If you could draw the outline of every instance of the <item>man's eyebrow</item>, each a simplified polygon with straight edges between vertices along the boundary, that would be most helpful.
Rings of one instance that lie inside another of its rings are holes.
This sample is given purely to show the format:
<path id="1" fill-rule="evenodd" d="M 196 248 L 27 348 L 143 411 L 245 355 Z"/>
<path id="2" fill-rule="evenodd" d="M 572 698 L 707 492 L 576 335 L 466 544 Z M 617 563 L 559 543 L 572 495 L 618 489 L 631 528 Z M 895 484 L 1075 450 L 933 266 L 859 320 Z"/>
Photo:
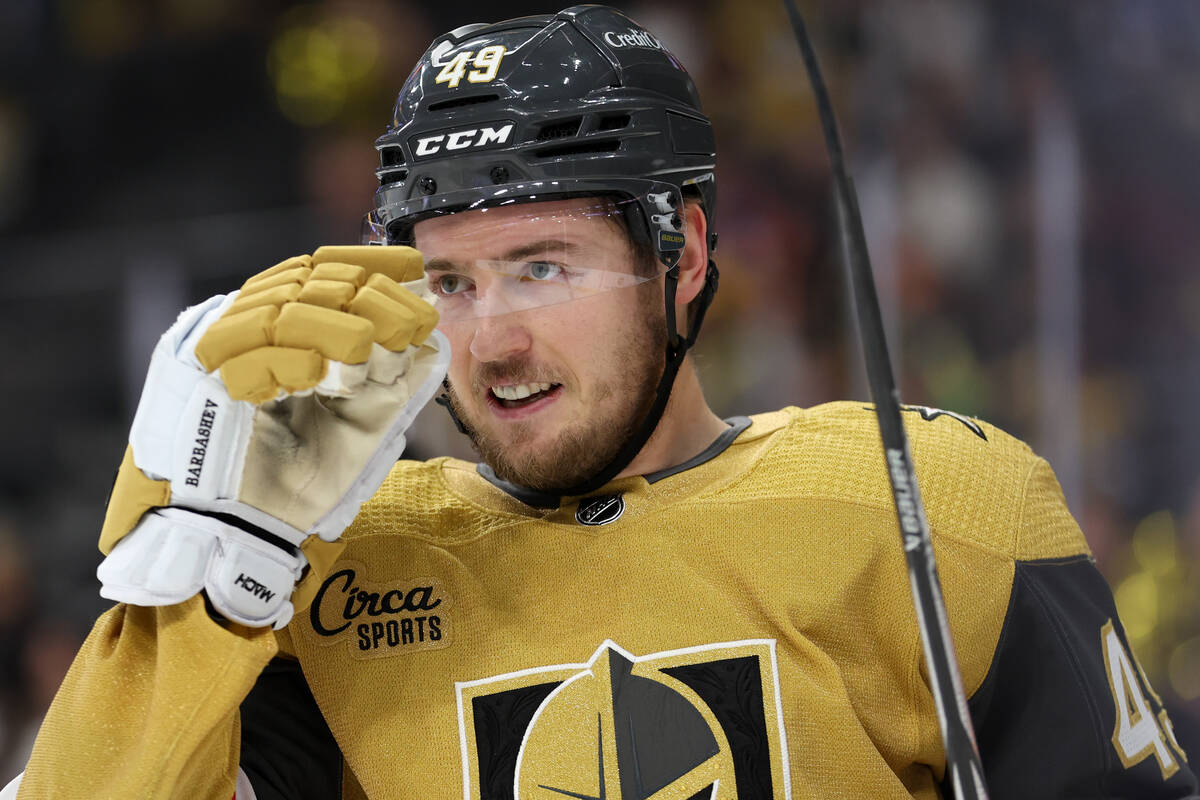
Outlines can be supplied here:
<path id="1" fill-rule="evenodd" d="M 469 263 L 464 265 L 460 265 L 449 259 L 443 258 L 432 258 L 425 264 L 424 271 L 447 272 L 463 273 L 471 271 L 472 268 Z"/>
<path id="2" fill-rule="evenodd" d="M 519 246 L 505 253 L 502 260 L 509 261 L 519 261 L 534 255 L 550 251 L 569 253 L 577 252 L 581 248 L 578 244 L 558 238 L 547 238 Z"/>
<path id="3" fill-rule="evenodd" d="M 494 260 L 516 262 L 540 254 L 548 252 L 574 253 L 582 249 L 579 244 L 558 238 L 546 238 L 518 246 L 508 251 L 500 258 Z M 425 266 L 425 271 L 442 272 L 454 272 L 460 274 L 470 274 L 473 270 L 472 262 L 457 262 L 451 259 L 436 257 L 429 260 Z"/>

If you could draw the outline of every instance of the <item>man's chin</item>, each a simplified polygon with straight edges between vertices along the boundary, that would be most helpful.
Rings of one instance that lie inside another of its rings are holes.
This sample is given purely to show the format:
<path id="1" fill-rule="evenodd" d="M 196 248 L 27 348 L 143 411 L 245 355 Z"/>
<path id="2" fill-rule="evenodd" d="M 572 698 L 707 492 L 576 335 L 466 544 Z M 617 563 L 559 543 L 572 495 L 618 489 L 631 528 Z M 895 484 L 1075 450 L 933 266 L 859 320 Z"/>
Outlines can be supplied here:
<path id="1" fill-rule="evenodd" d="M 482 461 L 490 466 L 498 477 L 508 482 L 539 491 L 551 491 L 575 486 L 589 479 L 607 464 L 616 453 L 608 451 L 614 446 L 619 447 L 621 438 L 609 441 L 609 437 L 576 421 L 554 424 L 551 420 L 541 421 L 497 422 L 486 418 L 482 420 L 467 419 L 471 440 Z"/>
<path id="2" fill-rule="evenodd" d="M 516 485 L 537 491 L 555 493 L 584 481 L 591 475 L 579 472 L 563 473 L 560 464 L 538 463 L 527 461 L 517 465 L 504 461 L 486 461 L 498 478 Z"/>
<path id="3" fill-rule="evenodd" d="M 566 431 L 550 431 L 543 429 L 525 432 L 526 436 L 498 436 L 476 430 L 474 444 L 482 459 L 502 479 L 518 485 L 541 491 L 548 491 L 576 485 L 589 478 L 605 464 L 586 459 L 577 443 L 577 437 Z M 516 431 L 505 431 L 510 434 Z"/>

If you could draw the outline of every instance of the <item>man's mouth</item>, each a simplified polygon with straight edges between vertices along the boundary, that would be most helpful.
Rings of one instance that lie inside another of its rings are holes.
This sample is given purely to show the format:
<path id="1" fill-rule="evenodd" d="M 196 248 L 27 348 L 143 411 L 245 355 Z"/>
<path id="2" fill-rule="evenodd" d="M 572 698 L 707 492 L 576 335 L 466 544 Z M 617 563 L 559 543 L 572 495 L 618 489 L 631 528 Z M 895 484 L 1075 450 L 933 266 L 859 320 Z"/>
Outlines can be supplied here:
<path id="1" fill-rule="evenodd" d="M 516 384 L 498 385 L 490 387 L 488 393 L 491 399 L 503 408 L 510 409 L 522 408 L 533 404 L 548 397 L 560 388 L 561 384 L 556 383 L 534 382 Z"/>

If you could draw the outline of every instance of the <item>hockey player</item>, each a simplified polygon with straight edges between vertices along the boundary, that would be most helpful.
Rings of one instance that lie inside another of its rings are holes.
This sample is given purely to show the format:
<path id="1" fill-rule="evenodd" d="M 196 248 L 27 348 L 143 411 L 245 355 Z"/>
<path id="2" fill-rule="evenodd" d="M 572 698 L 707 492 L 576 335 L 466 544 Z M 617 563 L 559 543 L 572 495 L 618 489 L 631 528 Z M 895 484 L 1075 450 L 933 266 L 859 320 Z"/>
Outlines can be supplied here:
<path id="1" fill-rule="evenodd" d="M 379 142 L 381 183 L 370 225 L 390 247 L 324 248 L 251 277 L 240 291 L 185 311 L 157 347 L 101 535 L 103 594 L 120 602 L 97 622 L 49 711 L 18 797 L 339 798 L 937 798 L 945 764 L 872 413 L 855 402 L 721 420 L 708 409 L 687 355 L 716 287 L 714 139 L 689 76 L 653 35 L 611 8 L 582 5 L 557 14 L 461 28 L 434 41 L 402 89 L 393 122 Z M 992 425 L 928 408 L 906 413 L 936 546 L 949 616 L 992 797 L 1189 797 L 1197 786 L 1161 703 L 1135 662 L 1108 590 L 1045 462 Z M 394 464 L 415 411 L 437 392 L 482 454 L 480 466 L 449 459 Z"/>

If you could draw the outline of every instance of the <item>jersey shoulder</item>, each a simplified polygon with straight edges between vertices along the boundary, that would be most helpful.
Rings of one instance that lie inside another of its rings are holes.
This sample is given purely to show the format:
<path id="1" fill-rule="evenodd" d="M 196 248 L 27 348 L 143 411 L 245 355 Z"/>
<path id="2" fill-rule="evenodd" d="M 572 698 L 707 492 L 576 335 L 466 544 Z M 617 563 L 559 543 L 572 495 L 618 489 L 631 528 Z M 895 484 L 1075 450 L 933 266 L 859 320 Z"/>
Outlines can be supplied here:
<path id="1" fill-rule="evenodd" d="M 1026 444 L 987 422 L 949 411 L 921 406 L 905 406 L 901 414 L 908 434 L 919 485 L 934 536 L 953 537 L 1020 560 L 1063 557 L 1087 552 L 1086 543 L 1066 508 L 1062 493 L 1049 465 Z M 755 467 L 721 490 L 731 496 L 793 497 L 870 505 L 895 513 L 874 408 L 870 403 L 839 401 L 804 409 L 790 408 L 756 417 L 747 434 L 758 433 L 765 441 Z"/>

